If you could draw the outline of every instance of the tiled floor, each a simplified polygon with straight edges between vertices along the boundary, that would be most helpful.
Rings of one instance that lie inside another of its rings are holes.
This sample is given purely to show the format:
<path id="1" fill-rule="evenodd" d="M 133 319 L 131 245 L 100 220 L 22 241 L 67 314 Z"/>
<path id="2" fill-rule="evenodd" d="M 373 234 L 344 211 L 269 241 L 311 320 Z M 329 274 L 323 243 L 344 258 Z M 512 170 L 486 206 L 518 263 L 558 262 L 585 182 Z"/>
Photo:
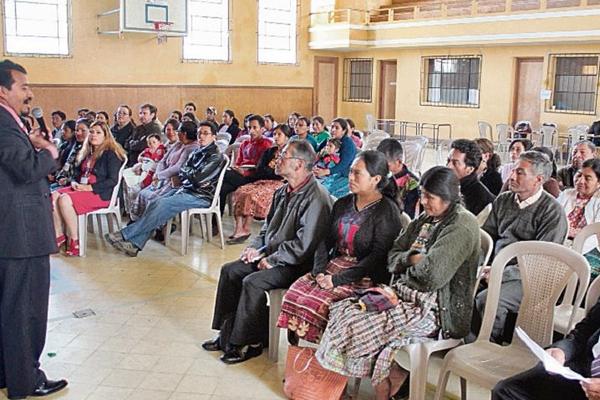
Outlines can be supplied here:
<path id="1" fill-rule="evenodd" d="M 199 347 L 202 341 L 213 336 L 210 326 L 216 282 L 221 264 L 238 257 L 244 245 L 228 246 L 223 250 L 198 238 L 198 224 L 187 256 L 178 255 L 180 240 L 177 233 L 169 249 L 153 241 L 134 259 L 116 253 L 97 234 L 89 234 L 87 258 L 73 258 L 57 255 L 52 257 L 52 283 L 47 343 L 41 364 L 50 378 L 68 378 L 68 389 L 48 398 L 54 399 L 99 400 L 137 399 L 142 400 L 167 400 L 283 399 L 282 385 L 286 348 L 283 338 L 280 348 L 280 363 L 273 364 L 263 355 L 240 365 L 228 366 L 218 361 L 218 354 L 205 352 Z M 73 312 L 91 308 L 95 315 L 79 319 L 73 316 Z M 364 399 L 373 397 L 368 383 L 364 381 L 359 398 Z M 440 359 L 438 357 L 430 371 L 430 382 L 435 382 Z M 489 397 L 485 391 L 469 392 L 469 399 L 483 399 Z M 231 218 L 225 217 L 225 233 L 231 232 Z M 456 392 L 456 382 L 452 383 L 451 391 Z M 0 399 L 5 398 L 2 390 Z"/>

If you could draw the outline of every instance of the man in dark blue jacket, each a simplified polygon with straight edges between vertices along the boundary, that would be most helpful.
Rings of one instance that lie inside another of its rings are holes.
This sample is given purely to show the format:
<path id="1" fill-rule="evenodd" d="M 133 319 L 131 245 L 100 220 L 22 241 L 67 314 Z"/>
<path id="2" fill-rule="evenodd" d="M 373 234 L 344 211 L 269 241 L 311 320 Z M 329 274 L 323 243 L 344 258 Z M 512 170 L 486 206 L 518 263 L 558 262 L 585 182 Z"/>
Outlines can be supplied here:
<path id="1" fill-rule="evenodd" d="M 573 380 L 569 380 L 560 376 L 549 374 L 541 363 L 531 369 L 507 379 L 499 382 L 492 391 L 492 400 L 534 400 L 557 399 L 582 400 L 587 399 L 596 400 L 600 399 L 600 302 L 593 307 L 585 318 L 562 340 L 556 342 L 546 351 L 561 364 L 566 366 L 586 377 L 591 377 L 588 382 L 580 382 Z"/>
<path id="2" fill-rule="evenodd" d="M 178 182 L 174 182 L 173 186 L 177 188 L 152 202 L 147 208 L 140 219 L 118 232 L 106 234 L 105 238 L 113 247 L 129 256 L 134 257 L 145 245 L 155 230 L 164 225 L 172 218 L 183 211 L 194 208 L 205 208 L 209 207 L 214 197 L 218 178 L 220 173 L 225 166 L 225 160 L 215 143 L 217 128 L 212 122 L 202 121 L 198 133 L 198 140 L 201 147 L 192 153 L 180 170 Z"/>
<path id="3" fill-rule="evenodd" d="M 5 59 L 0 64 L 0 188 L 0 286 L 0 388 L 7 388 L 9 399 L 23 399 L 28 396 L 43 396 L 60 390 L 68 384 L 65 380 L 49 381 L 40 367 L 39 359 L 45 344 L 47 322 L 50 276 L 49 254 L 57 252 L 49 194 L 46 177 L 57 168 L 58 149 L 36 130 L 29 135 L 19 116 L 29 114 L 33 94 L 28 84 L 26 71 L 23 67 Z"/>

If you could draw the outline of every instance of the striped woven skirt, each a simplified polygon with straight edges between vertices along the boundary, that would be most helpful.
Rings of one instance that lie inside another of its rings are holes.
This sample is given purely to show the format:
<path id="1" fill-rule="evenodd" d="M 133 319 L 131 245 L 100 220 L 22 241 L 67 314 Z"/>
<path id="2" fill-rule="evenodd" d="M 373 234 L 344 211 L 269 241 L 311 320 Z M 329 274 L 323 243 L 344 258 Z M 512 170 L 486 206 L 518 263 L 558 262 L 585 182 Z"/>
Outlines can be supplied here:
<path id="1" fill-rule="evenodd" d="M 419 292 L 402 284 L 395 287 L 400 301 L 396 307 L 382 312 L 370 312 L 362 311 L 357 308 L 353 299 L 346 299 L 332 305 L 330 312 L 330 320 L 315 356 L 323 367 L 346 376 L 365 378 L 371 377 L 373 385 L 381 383 L 389 374 L 395 352 L 404 345 L 437 339 L 439 331 L 439 319 L 437 301 L 437 292 Z"/>

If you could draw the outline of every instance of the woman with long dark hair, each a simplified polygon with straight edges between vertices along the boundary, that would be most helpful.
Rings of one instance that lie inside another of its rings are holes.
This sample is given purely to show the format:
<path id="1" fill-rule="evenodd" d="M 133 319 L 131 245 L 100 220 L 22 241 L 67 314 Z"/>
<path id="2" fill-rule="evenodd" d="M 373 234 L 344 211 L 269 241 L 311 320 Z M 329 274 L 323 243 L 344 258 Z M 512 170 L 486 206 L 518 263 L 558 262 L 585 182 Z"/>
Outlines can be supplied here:
<path id="1" fill-rule="evenodd" d="M 389 172 L 387 162 L 384 155 L 376 151 L 367 151 L 360 154 L 352 164 L 349 180 L 350 194 L 337 200 L 333 208 L 329 234 L 326 241 L 320 245 L 317 251 L 312 272 L 298 279 L 286 293 L 278 323 L 280 328 L 287 328 L 292 342 L 299 338 L 318 344 L 327 322 L 330 304 L 351 296 L 355 289 L 370 287 L 377 284 L 389 282 L 390 275 L 385 267 L 387 254 L 400 230 L 400 209 L 395 201 L 396 183 L 388 177 Z"/>

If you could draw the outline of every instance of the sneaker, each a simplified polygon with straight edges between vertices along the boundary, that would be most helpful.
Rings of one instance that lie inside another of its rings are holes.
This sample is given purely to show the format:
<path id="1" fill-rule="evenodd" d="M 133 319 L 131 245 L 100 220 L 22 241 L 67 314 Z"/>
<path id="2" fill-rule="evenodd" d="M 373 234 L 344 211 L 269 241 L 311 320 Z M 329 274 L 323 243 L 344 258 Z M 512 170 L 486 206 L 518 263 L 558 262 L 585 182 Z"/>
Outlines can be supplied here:
<path id="1" fill-rule="evenodd" d="M 109 243 L 114 246 L 115 243 L 123 241 L 124 239 L 120 231 L 116 231 L 118 232 L 108 233 L 107 232 L 104 236 L 108 243 Z"/>
<path id="2" fill-rule="evenodd" d="M 110 243 L 114 248 L 130 257 L 136 257 L 139 251 L 139 250 L 133 243 L 123 240 L 122 241 L 118 241 L 114 243 Z"/>

